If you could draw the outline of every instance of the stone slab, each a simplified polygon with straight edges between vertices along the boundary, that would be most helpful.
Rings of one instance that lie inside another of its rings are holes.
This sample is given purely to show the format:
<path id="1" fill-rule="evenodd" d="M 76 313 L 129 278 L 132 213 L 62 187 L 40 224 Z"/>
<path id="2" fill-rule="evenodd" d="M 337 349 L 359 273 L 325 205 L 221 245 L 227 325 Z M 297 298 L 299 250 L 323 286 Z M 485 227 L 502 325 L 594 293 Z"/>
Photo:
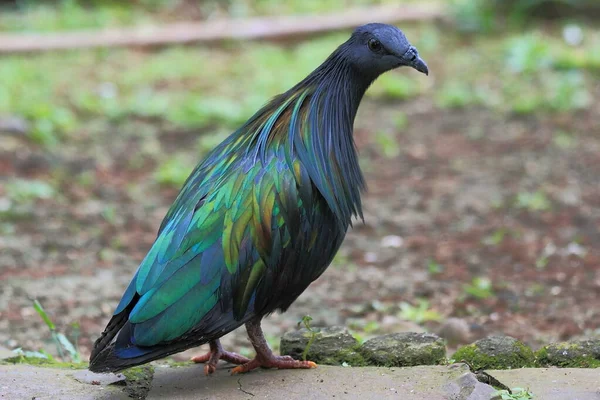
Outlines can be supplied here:
<path id="1" fill-rule="evenodd" d="M 509 387 L 519 387 L 527 389 L 534 394 L 534 399 L 551 400 L 600 400 L 600 369 L 563 368 L 525 368 L 527 369 L 505 370 L 487 370 L 486 372 L 493 376 L 501 382 Z"/>
<path id="2" fill-rule="evenodd" d="M 202 365 L 172 367 L 156 364 L 152 387 L 146 399 L 170 399 L 177 400 L 200 399 L 279 399 L 287 400 L 332 399 L 466 400 L 488 400 L 494 390 L 489 386 L 478 382 L 463 363 L 450 366 L 425 366 L 398 368 L 366 367 L 362 368 L 321 366 L 312 370 L 258 370 L 244 375 L 232 376 L 229 372 L 231 367 L 223 364 L 214 375 L 207 377 L 203 375 Z M 74 376 L 86 382 L 86 371 L 40 367 L 20 364 L 16 365 L 0 365 L 0 400 L 24 399 L 99 400 L 116 399 L 128 399 L 122 385 L 105 385 L 108 381 L 92 379 L 89 383 L 77 381 Z M 600 400 L 600 369 L 528 369 L 487 371 L 491 375 L 509 387 L 521 387 L 529 389 L 537 400 Z"/>
<path id="3" fill-rule="evenodd" d="M 58 369 L 39 367 L 21 364 L 15 365 L 0 365 L 0 399 L 7 400 L 33 399 L 38 400 L 114 400 L 129 399 L 118 386 L 106 386 L 81 383 L 74 379 L 73 374 L 78 371 L 67 369 Z"/>
<path id="4" fill-rule="evenodd" d="M 171 368 L 157 367 L 148 400 L 170 399 L 174 400 L 251 399 L 296 400 L 323 399 L 353 399 L 450 400 L 453 390 L 448 383 L 470 373 L 463 364 L 456 366 L 423 366 L 404 368 L 365 367 L 361 368 L 321 366 L 310 370 L 257 370 L 247 374 L 231 376 L 227 367 L 220 367 L 216 373 L 208 377 L 203 375 L 202 366 L 182 368 Z M 478 399 L 483 397 L 469 396 L 475 388 L 467 390 L 467 395 L 452 397 L 458 400 Z M 487 394 L 488 400 L 493 389 L 486 385 L 478 385 L 477 391 L 483 389 Z"/>

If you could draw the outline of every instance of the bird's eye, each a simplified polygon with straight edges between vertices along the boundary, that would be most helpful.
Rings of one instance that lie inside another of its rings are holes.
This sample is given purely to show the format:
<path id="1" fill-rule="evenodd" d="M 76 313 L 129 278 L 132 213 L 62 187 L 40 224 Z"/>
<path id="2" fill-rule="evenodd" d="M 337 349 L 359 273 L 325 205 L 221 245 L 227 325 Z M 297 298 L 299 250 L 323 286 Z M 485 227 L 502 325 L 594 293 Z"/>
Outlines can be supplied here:
<path id="1" fill-rule="evenodd" d="M 368 41 L 368 46 L 371 51 L 376 52 L 380 51 L 382 47 L 380 42 L 378 41 L 380 40 L 374 39 L 373 38 Z"/>

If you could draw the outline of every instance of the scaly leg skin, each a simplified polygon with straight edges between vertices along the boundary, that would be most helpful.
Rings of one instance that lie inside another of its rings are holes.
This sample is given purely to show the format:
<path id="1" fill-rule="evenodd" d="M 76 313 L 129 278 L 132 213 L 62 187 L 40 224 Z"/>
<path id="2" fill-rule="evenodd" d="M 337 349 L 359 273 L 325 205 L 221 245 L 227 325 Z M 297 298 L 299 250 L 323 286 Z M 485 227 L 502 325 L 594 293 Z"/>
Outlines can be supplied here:
<path id="1" fill-rule="evenodd" d="M 245 373 L 259 367 L 266 368 L 291 369 L 303 369 L 316 368 L 317 364 L 311 361 L 303 361 L 295 360 L 289 356 L 275 356 L 268 345 L 264 337 L 260 324 L 260 319 L 247 322 L 246 327 L 249 338 L 256 352 L 256 357 L 250 361 L 232 369 L 231 374 Z"/>
<path id="2" fill-rule="evenodd" d="M 216 371 L 217 364 L 220 359 L 233 364 L 245 364 L 251 361 L 247 358 L 235 353 L 225 351 L 220 343 L 218 339 L 209 342 L 210 350 L 209 352 L 203 355 L 192 357 L 191 360 L 196 363 L 205 363 L 204 372 L 206 376 L 210 375 Z"/>

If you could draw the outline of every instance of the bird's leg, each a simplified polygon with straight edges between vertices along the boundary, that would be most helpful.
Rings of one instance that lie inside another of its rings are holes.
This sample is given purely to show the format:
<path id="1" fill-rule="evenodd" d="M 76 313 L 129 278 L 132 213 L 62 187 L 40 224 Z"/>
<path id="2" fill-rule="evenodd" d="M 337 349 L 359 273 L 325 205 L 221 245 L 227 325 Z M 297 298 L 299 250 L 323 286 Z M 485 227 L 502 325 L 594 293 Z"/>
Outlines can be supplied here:
<path id="1" fill-rule="evenodd" d="M 207 376 L 215 372 L 217 364 L 220 359 L 235 364 L 244 364 L 251 361 L 247 358 L 235 353 L 225 351 L 220 343 L 219 339 L 209 341 L 210 350 L 208 353 L 190 358 L 192 362 L 199 363 L 205 363 L 204 371 Z"/>
<path id="2" fill-rule="evenodd" d="M 231 372 L 233 374 L 248 372 L 258 367 L 267 368 L 290 369 L 302 369 L 317 368 L 316 362 L 308 361 L 302 361 L 296 360 L 289 356 L 278 356 L 274 355 L 264 337 L 260 324 L 260 318 L 246 323 L 246 327 L 249 338 L 256 352 L 255 358 L 248 362 L 233 368 Z"/>

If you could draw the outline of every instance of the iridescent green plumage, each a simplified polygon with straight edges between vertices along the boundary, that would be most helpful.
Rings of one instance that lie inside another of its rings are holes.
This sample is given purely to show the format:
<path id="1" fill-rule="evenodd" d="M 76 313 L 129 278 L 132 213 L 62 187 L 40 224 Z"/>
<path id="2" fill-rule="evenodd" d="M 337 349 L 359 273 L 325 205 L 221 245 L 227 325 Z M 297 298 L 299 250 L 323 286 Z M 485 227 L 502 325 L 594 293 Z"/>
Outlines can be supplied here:
<path id="1" fill-rule="evenodd" d="M 96 371 L 117 370 L 165 356 L 220 337 L 248 321 L 280 309 L 285 310 L 328 266 L 342 242 L 353 215 L 361 215 L 360 192 L 364 187 L 352 137 L 352 125 L 362 94 L 379 73 L 368 74 L 352 66 L 348 44 L 340 46 L 318 69 L 289 91 L 275 98 L 209 154 L 191 174 L 161 225 L 155 242 L 135 274 L 105 331 L 96 343 L 89 368 Z"/>

